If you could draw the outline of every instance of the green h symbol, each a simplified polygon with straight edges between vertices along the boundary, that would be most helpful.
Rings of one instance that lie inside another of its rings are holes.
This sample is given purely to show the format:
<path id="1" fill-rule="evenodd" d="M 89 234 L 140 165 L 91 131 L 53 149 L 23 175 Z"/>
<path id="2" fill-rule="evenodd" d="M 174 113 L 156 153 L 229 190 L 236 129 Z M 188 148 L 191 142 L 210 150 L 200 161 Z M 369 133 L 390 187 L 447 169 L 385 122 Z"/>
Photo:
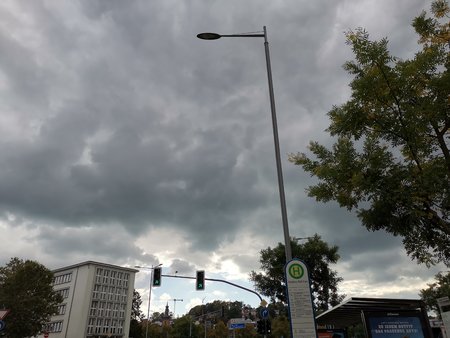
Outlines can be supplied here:
<path id="1" fill-rule="evenodd" d="M 299 279 L 303 276 L 304 272 L 304 271 L 301 265 L 296 263 L 294 264 L 293 264 L 289 267 L 289 271 L 288 271 L 290 276 L 295 279 Z"/>

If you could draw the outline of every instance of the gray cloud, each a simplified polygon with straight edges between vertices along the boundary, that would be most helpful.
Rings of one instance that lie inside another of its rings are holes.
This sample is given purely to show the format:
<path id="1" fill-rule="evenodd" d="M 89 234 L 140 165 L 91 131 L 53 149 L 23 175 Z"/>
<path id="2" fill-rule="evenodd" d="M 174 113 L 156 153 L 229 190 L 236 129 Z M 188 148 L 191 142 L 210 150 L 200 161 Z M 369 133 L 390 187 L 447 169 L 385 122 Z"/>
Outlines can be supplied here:
<path id="1" fill-rule="evenodd" d="M 129 265 L 157 263 L 165 255 L 172 261 L 171 269 L 188 272 L 201 263 L 197 252 L 224 253 L 222 259 L 234 260 L 244 273 L 257 268 L 259 250 L 283 241 L 274 158 L 263 39 L 224 39 L 209 42 L 197 39 L 195 34 L 206 31 L 237 33 L 261 30 L 264 24 L 268 27 L 291 236 L 303 237 L 318 233 L 331 244 L 339 245 L 345 271 L 377 272 L 386 270 L 386 266 L 406 265 L 400 239 L 381 233 L 371 233 L 362 228 L 354 215 L 331 204 L 319 204 L 307 197 L 304 190 L 313 180 L 286 160 L 288 152 L 305 152 L 309 139 L 331 144 L 333 140 L 323 131 L 328 125 L 327 110 L 347 99 L 349 78 L 340 66 L 352 55 L 342 32 L 359 26 L 366 27 L 375 38 L 390 36 L 392 51 L 402 57 L 411 57 L 417 42 L 409 22 L 430 4 L 425 0 L 398 1 L 394 7 L 389 1 L 300 2 L 296 1 L 273 2 L 264 6 L 257 1 L 199 2 L 99 1 L 73 2 L 17 2 L 0 6 L 0 19 L 7 24 L 0 33 L 0 132 L 0 212 L 14 215 L 14 221 L 5 217 L 4 224 L 11 234 L 34 228 L 35 234 L 29 238 L 50 264 L 65 263 L 90 256 Z M 139 239 L 163 231 L 173 232 L 183 247 L 157 252 L 158 238 L 149 238 L 144 251 L 135 241 Z M 377 278 L 395 280 L 395 268 Z M 226 247 L 241 242 L 241 247 L 235 252 L 227 252 Z M 217 260 L 210 264 L 220 267 Z"/>

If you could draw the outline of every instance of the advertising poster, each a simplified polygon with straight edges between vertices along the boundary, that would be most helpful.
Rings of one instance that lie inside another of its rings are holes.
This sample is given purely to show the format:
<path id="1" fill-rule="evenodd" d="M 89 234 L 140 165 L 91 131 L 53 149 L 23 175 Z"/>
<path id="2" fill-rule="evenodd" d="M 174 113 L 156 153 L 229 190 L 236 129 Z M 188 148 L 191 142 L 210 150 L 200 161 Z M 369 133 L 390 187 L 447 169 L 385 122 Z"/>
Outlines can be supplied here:
<path id="1" fill-rule="evenodd" d="M 365 313 L 366 328 L 371 338 L 425 338 L 429 337 L 423 333 L 427 330 L 423 327 L 420 312 L 415 313 L 388 313 L 385 315 Z"/>
<path id="2" fill-rule="evenodd" d="M 338 329 L 319 329 L 318 332 L 318 338 L 346 338 L 346 334 L 344 330 Z"/>

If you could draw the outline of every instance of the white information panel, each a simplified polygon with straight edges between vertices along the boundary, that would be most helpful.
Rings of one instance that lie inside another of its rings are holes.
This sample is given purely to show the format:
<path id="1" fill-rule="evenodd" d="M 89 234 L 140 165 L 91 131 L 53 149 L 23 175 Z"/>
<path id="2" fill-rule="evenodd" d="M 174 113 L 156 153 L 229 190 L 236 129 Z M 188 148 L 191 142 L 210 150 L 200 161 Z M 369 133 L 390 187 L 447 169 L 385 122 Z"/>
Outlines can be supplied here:
<path id="1" fill-rule="evenodd" d="M 289 304 L 289 309 L 292 337 L 295 338 L 317 338 L 317 334 L 313 308 L 308 270 L 304 262 L 298 259 L 293 259 L 285 265 L 285 274 Z"/>
<path id="2" fill-rule="evenodd" d="M 440 309 L 441 315 L 446 336 L 450 338 L 450 310 L 446 309 L 450 306 L 450 298 L 448 297 L 442 297 L 437 299 L 438 305 Z"/>

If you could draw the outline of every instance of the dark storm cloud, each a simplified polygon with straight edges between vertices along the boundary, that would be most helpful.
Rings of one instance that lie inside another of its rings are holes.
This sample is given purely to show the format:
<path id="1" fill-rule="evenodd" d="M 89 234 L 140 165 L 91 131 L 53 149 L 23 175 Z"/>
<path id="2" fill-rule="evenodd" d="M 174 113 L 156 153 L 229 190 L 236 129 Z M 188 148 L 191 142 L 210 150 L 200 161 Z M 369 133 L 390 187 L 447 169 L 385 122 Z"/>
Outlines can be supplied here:
<path id="1" fill-rule="evenodd" d="M 409 58 L 416 47 L 416 38 L 409 23 L 429 2 L 421 0 L 392 2 L 356 1 L 272 1 L 263 6 L 257 1 L 145 1 L 93 1 L 72 2 L 12 2 L 0 8 L 0 18 L 9 25 L 0 30 L 0 105 L 1 113 L 0 210 L 47 225 L 33 239 L 51 255 L 65 249 L 67 258 L 75 256 L 79 250 L 101 257 L 146 259 L 156 263 L 156 257 L 148 256 L 133 244 L 115 252 L 120 242 L 117 232 L 105 230 L 111 225 L 124 229 L 121 240 L 129 243 L 150 229 L 166 228 L 182 235 L 189 247 L 212 252 L 237 238 L 243 230 L 247 231 L 245 241 L 258 240 L 263 247 L 276 245 L 282 237 L 264 54 L 263 39 L 226 39 L 207 41 L 197 39 L 195 35 L 206 30 L 227 34 L 262 30 L 263 24 L 268 27 L 291 236 L 304 237 L 317 233 L 331 244 L 339 245 L 343 263 L 364 274 L 370 264 L 374 270 L 382 270 L 390 260 L 382 253 L 371 263 L 369 256 L 378 252 L 400 252 L 401 240 L 382 233 L 367 233 L 354 215 L 331 204 L 318 204 L 304 192 L 312 178 L 287 161 L 288 152 L 305 152 L 309 139 L 330 145 L 333 141 L 324 131 L 328 125 L 327 111 L 347 99 L 349 78 L 340 66 L 351 57 L 350 47 L 345 45 L 344 31 L 363 26 L 377 39 L 389 35 L 394 53 Z M 246 272 L 257 264 L 254 251 L 225 254 Z M 181 271 L 194 270 L 187 260 L 174 260 L 172 267 Z M 392 264 L 402 263 L 394 257 Z M 101 236 L 99 244 L 93 239 Z"/>
<path id="2" fill-rule="evenodd" d="M 51 256 L 57 256 L 64 261 L 75 263 L 85 260 L 90 260 L 90 257 L 96 257 L 96 260 L 105 261 L 114 261 L 120 264 L 127 264 L 130 262 L 141 261 L 147 264 L 158 264 L 158 259 L 152 255 L 146 254 L 133 244 L 123 245 L 123 243 L 130 243 L 133 238 L 126 233 L 118 226 L 111 225 L 102 227 L 81 227 L 75 228 L 61 227 L 57 229 L 49 226 L 40 226 L 38 234 L 27 237 L 29 241 L 34 241 L 44 248 L 43 252 Z"/>
<path id="3" fill-rule="evenodd" d="M 144 41 L 162 36 L 138 24 L 145 15 L 137 8 L 125 8 L 116 2 L 117 7 L 97 7 L 89 16 L 97 30 L 110 29 L 109 35 L 99 33 L 97 42 L 103 47 L 99 50 L 87 50 L 85 56 L 79 51 L 73 53 L 85 58 L 83 64 L 62 53 L 62 59 L 77 72 L 79 92 L 73 93 L 76 99 L 64 102 L 61 108 L 51 113 L 52 117 L 44 120 L 32 142 L 7 147 L 2 167 L 13 169 L 3 172 L 1 191 L 5 205 L 14 210 L 45 219 L 79 224 L 117 220 L 136 233 L 149 224 L 188 228 L 204 237 L 200 241 L 213 248 L 221 234 L 233 234 L 232 229 L 238 225 L 240 212 L 236 206 L 259 205 L 265 199 L 256 193 L 257 175 L 254 168 L 237 167 L 242 146 L 250 150 L 255 127 L 238 119 L 216 127 L 197 122 L 200 117 L 191 104 L 187 108 L 182 104 L 186 99 L 181 91 L 178 96 L 168 92 L 170 83 L 176 84 L 184 75 L 175 71 L 169 78 L 166 72 L 173 68 L 166 61 L 164 49 L 168 48 L 163 41 L 157 46 Z M 236 117 L 243 98 L 237 98 L 220 105 L 220 116 L 229 111 L 228 118 Z M 59 44 L 59 37 L 52 34 L 48 44 L 52 46 Z M 107 135 L 106 140 L 95 141 L 97 134 L 104 130 Z M 98 37 L 85 36 L 94 41 L 79 43 L 93 46 Z M 133 53 L 149 55 L 151 60 L 140 57 L 133 58 Z M 43 10 L 39 15 L 49 14 L 54 21 L 54 16 Z M 81 163 L 85 154 L 89 163 Z M 84 39 L 71 37 L 75 43 Z M 78 34 L 78 30 L 64 34 Z M 218 115 L 217 120 L 227 120 Z"/>

